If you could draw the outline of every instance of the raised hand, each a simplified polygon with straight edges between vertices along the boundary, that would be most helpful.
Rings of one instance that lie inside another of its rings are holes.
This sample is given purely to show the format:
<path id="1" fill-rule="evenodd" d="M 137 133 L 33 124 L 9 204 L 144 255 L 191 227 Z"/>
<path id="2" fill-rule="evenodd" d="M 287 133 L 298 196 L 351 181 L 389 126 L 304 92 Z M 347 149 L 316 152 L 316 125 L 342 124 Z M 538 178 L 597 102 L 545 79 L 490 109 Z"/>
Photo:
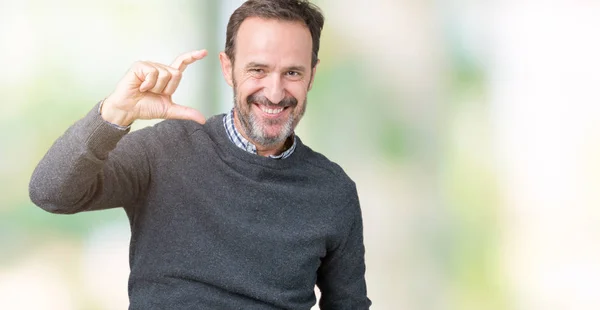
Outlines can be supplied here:
<path id="1" fill-rule="evenodd" d="M 157 63 L 143 61 L 135 62 L 129 70 L 117 85 L 113 93 L 106 98 L 102 106 L 101 115 L 106 121 L 126 127 L 138 119 L 180 119 L 193 120 L 202 124 L 206 121 L 204 116 L 196 110 L 189 107 L 178 105 L 173 102 L 171 97 L 176 90 L 181 80 L 182 74 L 187 66 L 207 56 L 207 50 L 200 50 L 186 53 L 181 55 L 169 66 Z"/>

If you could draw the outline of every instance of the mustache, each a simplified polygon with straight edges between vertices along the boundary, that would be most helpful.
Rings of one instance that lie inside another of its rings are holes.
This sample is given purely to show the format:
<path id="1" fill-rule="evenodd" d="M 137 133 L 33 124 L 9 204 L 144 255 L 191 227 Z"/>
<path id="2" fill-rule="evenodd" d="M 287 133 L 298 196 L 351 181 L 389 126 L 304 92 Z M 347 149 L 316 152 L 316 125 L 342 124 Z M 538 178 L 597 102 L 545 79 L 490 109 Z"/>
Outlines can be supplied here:
<path id="1" fill-rule="evenodd" d="M 253 94 L 249 96 L 248 95 L 247 100 L 246 100 L 248 104 L 252 104 L 256 103 L 257 104 L 266 106 L 270 108 L 278 108 L 295 107 L 298 103 L 298 102 L 296 98 L 290 96 L 283 99 L 278 103 L 274 103 L 264 96 L 264 95 Z"/>

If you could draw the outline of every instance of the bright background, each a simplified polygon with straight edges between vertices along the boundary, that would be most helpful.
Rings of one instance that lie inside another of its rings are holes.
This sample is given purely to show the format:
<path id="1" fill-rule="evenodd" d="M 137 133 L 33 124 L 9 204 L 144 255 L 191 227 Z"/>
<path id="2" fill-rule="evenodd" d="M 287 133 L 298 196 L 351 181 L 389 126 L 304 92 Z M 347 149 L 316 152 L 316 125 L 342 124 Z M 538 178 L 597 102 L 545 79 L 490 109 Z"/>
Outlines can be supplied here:
<path id="1" fill-rule="evenodd" d="M 305 142 L 342 166 L 358 185 L 364 216 L 368 290 L 375 309 L 446 310 L 515 309 L 519 310 L 600 309 L 600 36 L 599 1 L 522 1 L 318 0 L 328 20 L 322 37 L 321 62 L 305 118 L 297 130 Z M 31 172 L 53 141 L 111 90 L 136 59 L 168 63 L 182 52 L 199 48 L 209 48 L 209 57 L 188 68 L 174 100 L 210 115 L 227 111 L 231 106 L 231 94 L 220 74 L 217 54 L 223 47 L 226 18 L 241 1 L 0 0 L 0 301 L 0 309 L 126 309 L 129 229 L 125 213 L 117 210 L 63 216 L 46 213 L 29 202 L 27 190 Z M 137 128 L 153 123 L 139 122 Z"/>

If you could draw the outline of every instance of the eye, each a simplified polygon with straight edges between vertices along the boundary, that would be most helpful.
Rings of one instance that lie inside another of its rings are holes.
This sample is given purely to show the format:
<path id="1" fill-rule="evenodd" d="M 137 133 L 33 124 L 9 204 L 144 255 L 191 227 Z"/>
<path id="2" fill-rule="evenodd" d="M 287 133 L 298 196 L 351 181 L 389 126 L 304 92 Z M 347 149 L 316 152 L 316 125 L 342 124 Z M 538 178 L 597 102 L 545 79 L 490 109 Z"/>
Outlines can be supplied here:
<path id="1" fill-rule="evenodd" d="M 251 68 L 247 70 L 248 74 L 254 78 L 258 79 L 262 78 L 266 76 L 266 72 L 265 69 L 261 68 Z"/>
<path id="2" fill-rule="evenodd" d="M 289 79 L 294 81 L 299 80 L 302 78 L 302 73 L 298 71 L 297 71 L 289 70 L 291 71 L 287 71 L 285 74 Z"/>

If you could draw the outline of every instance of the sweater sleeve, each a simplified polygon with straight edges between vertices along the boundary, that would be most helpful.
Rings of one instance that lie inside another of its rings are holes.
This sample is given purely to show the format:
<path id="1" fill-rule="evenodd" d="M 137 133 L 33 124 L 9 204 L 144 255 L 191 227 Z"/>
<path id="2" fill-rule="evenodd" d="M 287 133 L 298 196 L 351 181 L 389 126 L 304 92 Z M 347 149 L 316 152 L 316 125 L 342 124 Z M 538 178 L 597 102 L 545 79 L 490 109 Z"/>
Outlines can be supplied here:
<path id="1" fill-rule="evenodd" d="M 351 309 L 356 310 L 369 309 L 371 302 L 367 295 L 365 277 L 365 261 L 364 263 L 365 250 L 363 240 L 363 232 L 362 217 L 357 195 L 352 198 L 352 204 L 351 208 L 354 213 L 350 230 L 345 240 L 334 249 L 328 252 L 325 258 L 323 259 L 317 275 L 317 285 L 321 292 L 321 297 L 319 303 L 320 309 L 325 310 L 334 310 Z"/>
<path id="2" fill-rule="evenodd" d="M 74 124 L 54 143 L 34 170 L 29 186 L 30 199 L 38 206 L 51 213 L 70 214 L 86 211 L 130 206 L 146 187 L 149 179 L 149 165 L 147 156 L 136 133 L 128 134 L 129 130 L 120 130 L 104 121 L 98 112 L 98 104 L 86 116 Z"/>

